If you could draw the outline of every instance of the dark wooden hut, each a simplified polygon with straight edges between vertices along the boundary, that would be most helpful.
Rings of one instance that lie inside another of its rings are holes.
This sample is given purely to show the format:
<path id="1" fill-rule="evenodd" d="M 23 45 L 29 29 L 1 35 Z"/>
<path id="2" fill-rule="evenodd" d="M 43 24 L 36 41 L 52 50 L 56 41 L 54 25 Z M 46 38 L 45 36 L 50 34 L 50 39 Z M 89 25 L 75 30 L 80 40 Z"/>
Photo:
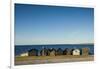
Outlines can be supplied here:
<path id="1" fill-rule="evenodd" d="M 31 56 L 38 56 L 38 50 L 36 49 L 32 49 L 28 51 L 28 55 Z"/>
<path id="2" fill-rule="evenodd" d="M 52 48 L 50 49 L 48 49 L 48 56 L 56 56 L 56 49 Z"/>
<path id="3" fill-rule="evenodd" d="M 68 48 L 65 48 L 63 52 L 63 55 L 68 55 L 68 50 L 69 52 Z"/>
<path id="4" fill-rule="evenodd" d="M 63 50 L 60 48 L 58 48 L 56 52 L 56 55 L 63 55 Z"/>
<path id="5" fill-rule="evenodd" d="M 48 54 L 48 50 L 45 48 L 44 48 L 40 51 L 40 55 L 43 56 L 47 56 Z"/>
<path id="6" fill-rule="evenodd" d="M 82 48 L 82 55 L 86 56 L 89 55 L 89 48 Z"/>

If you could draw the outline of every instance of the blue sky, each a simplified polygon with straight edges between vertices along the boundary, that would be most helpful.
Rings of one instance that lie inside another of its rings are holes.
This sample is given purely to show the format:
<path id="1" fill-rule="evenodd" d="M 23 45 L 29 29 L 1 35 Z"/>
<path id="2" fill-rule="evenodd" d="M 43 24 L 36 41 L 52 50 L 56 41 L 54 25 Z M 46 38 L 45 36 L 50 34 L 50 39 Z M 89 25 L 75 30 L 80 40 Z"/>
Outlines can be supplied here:
<path id="1" fill-rule="evenodd" d="M 94 37 L 94 9 L 92 8 L 73 7 L 63 7 L 53 6 L 39 5 L 23 4 L 15 4 L 15 45 L 23 45 L 40 44 L 71 44 L 88 43 L 93 43 Z"/>

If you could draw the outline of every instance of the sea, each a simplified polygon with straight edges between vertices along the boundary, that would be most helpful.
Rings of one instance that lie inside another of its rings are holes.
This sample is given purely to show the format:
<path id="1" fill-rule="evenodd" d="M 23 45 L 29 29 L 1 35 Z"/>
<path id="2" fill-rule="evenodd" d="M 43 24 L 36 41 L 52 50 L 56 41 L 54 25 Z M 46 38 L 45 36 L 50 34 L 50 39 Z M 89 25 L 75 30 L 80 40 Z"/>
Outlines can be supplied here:
<path id="1" fill-rule="evenodd" d="M 63 51 L 65 48 L 72 49 L 77 49 L 75 48 L 80 49 L 85 48 L 89 48 L 89 53 L 90 55 L 94 55 L 94 44 L 54 44 L 50 45 L 15 45 L 14 49 L 15 47 L 15 56 L 19 56 L 22 52 L 23 53 L 27 52 L 32 49 L 37 49 L 39 51 L 43 49 L 44 48 L 48 49 L 53 48 L 57 50 L 59 48 L 61 48 Z"/>

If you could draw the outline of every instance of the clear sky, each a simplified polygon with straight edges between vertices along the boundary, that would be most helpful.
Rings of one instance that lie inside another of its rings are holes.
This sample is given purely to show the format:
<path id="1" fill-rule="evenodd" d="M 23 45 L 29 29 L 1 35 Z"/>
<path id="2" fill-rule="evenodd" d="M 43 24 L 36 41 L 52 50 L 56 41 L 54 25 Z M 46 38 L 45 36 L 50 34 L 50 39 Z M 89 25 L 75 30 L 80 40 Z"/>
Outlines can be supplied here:
<path id="1" fill-rule="evenodd" d="M 94 9 L 92 8 L 73 7 L 65 7 L 53 6 L 39 5 L 23 4 L 15 4 L 15 45 L 23 45 L 40 44 L 71 44 L 88 43 L 93 43 L 94 37 Z"/>

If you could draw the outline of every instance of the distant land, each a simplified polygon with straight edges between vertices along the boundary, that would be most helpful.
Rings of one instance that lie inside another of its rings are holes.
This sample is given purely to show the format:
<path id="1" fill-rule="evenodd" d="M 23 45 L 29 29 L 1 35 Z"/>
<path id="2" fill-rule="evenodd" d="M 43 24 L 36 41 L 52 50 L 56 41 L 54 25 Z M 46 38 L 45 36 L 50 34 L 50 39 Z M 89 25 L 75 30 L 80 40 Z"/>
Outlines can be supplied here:
<path id="1" fill-rule="evenodd" d="M 78 44 L 29 44 L 32 45 L 94 45 L 94 43 L 80 43 Z M 24 46 L 26 45 L 22 45 L 20 46 Z"/>

